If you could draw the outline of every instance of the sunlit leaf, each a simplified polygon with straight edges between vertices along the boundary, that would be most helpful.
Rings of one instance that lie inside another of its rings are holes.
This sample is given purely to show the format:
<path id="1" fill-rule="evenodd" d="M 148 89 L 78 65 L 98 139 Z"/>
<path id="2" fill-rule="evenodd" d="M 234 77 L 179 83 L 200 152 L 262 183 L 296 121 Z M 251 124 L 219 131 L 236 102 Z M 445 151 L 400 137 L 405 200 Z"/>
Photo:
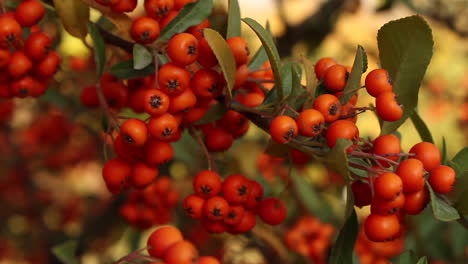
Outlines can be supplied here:
<path id="1" fill-rule="evenodd" d="M 229 0 L 228 3 L 228 15 L 227 28 L 226 39 L 232 38 L 233 37 L 237 37 L 241 36 L 241 17 L 239 4 L 237 0 Z"/>
<path id="2" fill-rule="evenodd" d="M 139 70 L 143 69 L 149 65 L 153 62 L 153 56 L 149 50 L 145 47 L 139 44 L 135 44 L 133 47 L 133 65 L 134 69 Z"/>
<path id="3" fill-rule="evenodd" d="M 90 10 L 88 5 L 79 0 L 53 0 L 56 12 L 60 18 L 65 29 L 69 34 L 80 39 L 84 39 L 88 33 L 88 29 L 87 25 L 89 18 L 90 14 Z"/>
<path id="4" fill-rule="evenodd" d="M 350 100 L 353 95 L 357 93 L 361 86 L 361 76 L 364 71 L 365 73 L 365 68 L 367 68 L 367 56 L 365 51 L 362 46 L 358 45 L 354 61 L 351 72 L 346 83 L 346 85 L 343 91 L 343 94 L 340 99 L 340 104 L 344 105 Z"/>

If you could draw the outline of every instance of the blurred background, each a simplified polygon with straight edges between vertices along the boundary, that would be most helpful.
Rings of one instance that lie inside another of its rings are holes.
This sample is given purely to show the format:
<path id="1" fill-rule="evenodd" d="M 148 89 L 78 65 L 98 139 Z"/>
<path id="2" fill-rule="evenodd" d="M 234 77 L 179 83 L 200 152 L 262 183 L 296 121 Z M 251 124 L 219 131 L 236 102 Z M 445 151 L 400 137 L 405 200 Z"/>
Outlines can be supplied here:
<path id="1" fill-rule="evenodd" d="M 136 249 L 144 246 L 149 231 L 131 227 L 120 217 L 125 197 L 111 197 L 100 175 L 105 152 L 111 156 L 110 137 L 104 133 L 99 110 L 90 110 L 80 104 L 79 97 L 81 89 L 92 82 L 94 73 L 91 53 L 81 40 L 72 37 L 61 28 L 53 14 L 49 13 L 42 23 L 45 32 L 54 38 L 62 58 L 62 67 L 46 94 L 38 99 L 0 100 L 0 263 L 60 263 L 51 253 L 52 246 L 69 241 L 78 241 L 77 250 L 84 264 L 110 263 Z M 368 53 L 370 71 L 378 66 L 377 31 L 385 22 L 414 14 L 420 14 L 427 20 L 433 31 L 435 50 L 420 91 L 418 111 L 430 129 L 437 146 L 441 147 L 444 137 L 450 158 L 468 143 L 468 2 L 463 0 L 255 0 L 239 0 L 242 16 L 254 18 L 264 25 L 269 22 L 282 59 L 293 61 L 305 56 L 314 63 L 322 57 L 334 57 L 340 64 L 352 65 L 357 45 L 362 45 Z M 240 172 L 265 184 L 267 196 L 280 194 L 288 184 L 283 178 L 287 173 L 287 167 L 283 161 L 263 154 L 268 136 L 251 124 L 248 134 L 226 153 L 215 156 L 221 170 L 226 173 Z M 180 205 L 164 208 L 165 218 L 159 220 L 161 224 L 171 223 L 179 225 L 191 240 L 196 241 L 202 252 L 224 258 L 224 263 L 274 263 L 264 241 L 256 241 L 251 237 L 237 238 L 230 236 L 208 234 L 181 213 Z M 427 255 L 437 263 L 468 263 L 468 233 L 456 223 L 444 224 L 431 220 L 429 211 L 412 221 L 416 227 L 407 237 L 405 247 Z M 295 170 L 305 184 L 309 184 L 311 191 L 304 196 L 312 203 L 310 212 L 322 221 L 339 226 L 343 212 L 343 178 L 319 164 L 308 163 Z M 175 144 L 175 160 L 161 170 L 170 179 L 174 203 L 183 199 L 190 191 L 191 176 L 206 165 L 195 142 L 185 134 L 181 141 Z M 288 223 L 275 230 L 269 244 L 280 243 L 275 250 L 286 250 L 282 236 L 296 221 L 301 212 L 293 197 L 288 197 Z M 365 113 L 359 116 L 357 123 L 362 137 L 375 137 L 379 134 L 377 118 L 371 113 Z M 406 122 L 399 130 L 402 136 L 402 147 L 404 152 L 421 140 L 411 122 Z M 226 0 L 216 0 L 211 24 L 221 26 L 226 20 Z M 248 41 L 250 50 L 255 52 L 261 44 L 252 31 L 245 26 L 242 33 Z M 358 106 L 366 106 L 374 100 L 361 90 Z M 262 225 L 257 231 L 261 236 L 273 230 Z M 92 11 L 92 21 L 98 21 L 101 15 L 96 11 Z M 142 5 L 130 16 L 137 17 L 143 12 Z M 358 213 L 363 216 L 370 210 L 364 207 Z M 299 257 L 295 263 L 308 263 Z"/>

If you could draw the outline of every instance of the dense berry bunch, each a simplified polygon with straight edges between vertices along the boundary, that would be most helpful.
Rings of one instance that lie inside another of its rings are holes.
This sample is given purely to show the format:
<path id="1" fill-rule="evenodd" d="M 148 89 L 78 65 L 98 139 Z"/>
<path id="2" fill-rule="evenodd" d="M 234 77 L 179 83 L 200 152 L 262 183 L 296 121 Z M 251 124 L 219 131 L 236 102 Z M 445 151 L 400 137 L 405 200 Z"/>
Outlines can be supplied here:
<path id="1" fill-rule="evenodd" d="M 302 216 L 285 234 L 285 242 L 288 248 L 300 254 L 309 258 L 313 263 L 322 264 L 326 263 L 328 249 L 330 248 L 335 229 L 333 225 L 321 222 L 319 219 L 313 216 Z"/>
<path id="2" fill-rule="evenodd" d="M 223 181 L 219 174 L 210 170 L 205 170 L 200 172 L 194 177 L 193 184 L 195 194 L 190 195 L 185 198 L 183 207 L 186 214 L 194 219 L 200 219 L 203 227 L 208 231 L 212 233 L 218 233 L 229 232 L 233 234 L 244 233 L 250 231 L 256 224 L 256 214 L 258 214 L 263 221 L 271 225 L 278 225 L 286 218 L 286 207 L 283 201 L 276 198 L 269 198 L 263 199 L 263 187 L 256 181 L 247 179 L 244 175 L 234 174 L 229 176 Z"/>
<path id="3" fill-rule="evenodd" d="M 120 207 L 120 213 L 125 220 L 130 224 L 140 229 L 145 229 L 160 224 L 168 224 L 172 219 L 172 213 L 179 199 L 179 195 L 178 191 L 174 189 L 171 179 L 165 175 L 157 178 L 154 182 L 145 188 L 140 190 L 132 190 L 128 195 L 127 201 Z"/>
<path id="4" fill-rule="evenodd" d="M 219 260 L 211 256 L 199 256 L 199 252 L 192 242 L 184 239 L 180 230 L 172 226 L 163 226 L 152 232 L 147 241 L 147 248 L 148 252 L 151 257 L 163 260 L 165 264 L 220 264 Z"/>
<path id="5" fill-rule="evenodd" d="M 368 239 L 362 227 L 359 232 L 357 240 L 355 244 L 355 251 L 359 259 L 360 263 L 365 264 L 391 264 L 390 259 L 401 254 L 403 251 L 405 242 L 403 237 L 395 239 L 391 241 L 383 242 L 374 242 Z"/>
<path id="6" fill-rule="evenodd" d="M 59 67 L 60 61 L 60 57 L 55 51 L 51 50 L 53 46 L 53 40 L 36 25 L 41 20 L 45 13 L 45 8 L 41 2 L 37 0 L 27 0 L 21 2 L 17 7 L 14 12 L 7 12 L 0 15 L 0 67 L 1 71 L 0 78 L 0 97 L 6 98 L 17 97 L 40 97 L 46 90 L 49 82 Z"/>

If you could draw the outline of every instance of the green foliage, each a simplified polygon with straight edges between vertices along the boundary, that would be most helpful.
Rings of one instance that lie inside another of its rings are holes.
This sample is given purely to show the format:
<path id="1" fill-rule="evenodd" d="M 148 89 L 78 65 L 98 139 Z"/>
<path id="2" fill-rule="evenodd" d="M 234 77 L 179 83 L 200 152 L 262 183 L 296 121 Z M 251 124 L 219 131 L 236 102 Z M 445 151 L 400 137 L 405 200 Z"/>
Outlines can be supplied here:
<path id="1" fill-rule="evenodd" d="M 154 64 L 151 64 L 140 70 L 136 70 L 134 67 L 132 58 L 129 60 L 123 61 L 113 65 L 110 69 L 110 73 L 117 77 L 121 79 L 132 79 L 145 77 L 149 75 L 154 73 L 155 69 Z"/>
<path id="2" fill-rule="evenodd" d="M 91 37 L 93 41 L 94 49 L 94 59 L 96 64 L 96 68 L 97 76 L 99 77 L 102 75 L 106 61 L 106 55 L 105 44 L 103 39 L 98 29 L 95 24 L 91 23 L 88 23 L 88 30 Z"/>
<path id="3" fill-rule="evenodd" d="M 415 254 L 412 250 L 409 250 L 404 252 L 399 256 L 398 260 L 398 264 L 411 264 L 416 263 L 417 259 L 417 258 Z"/>
<path id="4" fill-rule="evenodd" d="M 330 258 L 328 264 L 345 264 L 352 263 L 353 259 L 353 254 L 355 241 L 356 241 L 359 229 L 357 217 L 355 210 L 353 210 L 351 214 L 346 221 L 344 225 L 340 231 L 337 239 L 334 246 L 332 247 L 331 252 Z"/>
<path id="5" fill-rule="evenodd" d="M 139 44 L 135 44 L 133 47 L 133 68 L 136 70 L 142 70 L 153 62 L 153 56 L 149 50 L 145 47 Z"/>
<path id="6" fill-rule="evenodd" d="M 434 143 L 434 141 L 430 131 L 424 121 L 417 112 L 418 111 L 414 111 L 410 118 L 418 133 L 422 141 L 433 143 Z"/>
<path id="7" fill-rule="evenodd" d="M 434 217 L 438 220 L 446 222 L 453 221 L 459 219 L 460 217 L 456 209 L 449 204 L 435 193 L 432 188 L 428 182 L 426 182 L 426 186 L 429 191 L 430 195 L 430 201 Z"/>
<path id="8" fill-rule="evenodd" d="M 431 29 L 425 20 L 419 16 L 411 16 L 404 18 L 389 22 L 380 29 L 377 36 L 379 52 L 379 56 L 382 67 L 387 70 L 393 81 L 394 92 L 398 97 L 398 102 L 402 104 L 404 112 L 403 116 L 400 120 L 393 122 L 383 122 L 381 134 L 389 134 L 396 130 L 406 119 L 412 115 L 417 104 L 419 87 L 432 56 L 433 50 L 433 41 Z"/>
<path id="9" fill-rule="evenodd" d="M 227 98 L 230 102 L 232 98 L 232 91 L 234 86 L 236 75 L 236 64 L 234 56 L 228 44 L 219 33 L 211 29 L 204 29 L 204 35 L 209 45 L 213 51 L 215 55 L 222 70 L 224 76 L 227 83 Z"/>
<path id="10" fill-rule="evenodd" d="M 275 81 L 278 100 L 282 100 L 284 96 L 283 86 L 280 69 L 280 59 L 278 51 L 271 35 L 271 34 L 256 21 L 250 18 L 244 18 L 243 21 L 245 23 L 254 31 L 262 43 L 262 45 L 265 49 L 269 59 L 272 69 L 274 76 Z"/>
<path id="11" fill-rule="evenodd" d="M 266 52 L 265 48 L 262 46 L 260 46 L 257 51 L 249 62 L 248 64 L 249 72 L 259 69 L 268 59 L 268 55 Z M 266 26 L 266 30 L 271 36 L 270 25 L 268 21 L 267 20 Z"/>
<path id="12" fill-rule="evenodd" d="M 352 145 L 352 143 L 349 139 L 339 138 L 336 140 L 336 144 L 326 155 L 324 161 L 326 165 L 330 168 L 334 170 L 341 175 L 347 180 L 349 181 L 351 178 L 349 174 L 348 159 L 346 149 Z"/>
<path id="13" fill-rule="evenodd" d="M 233 37 L 237 37 L 241 36 L 241 14 L 239 4 L 237 0 L 229 0 L 228 3 L 228 13 L 227 30 L 226 39 L 232 38 Z"/>
<path id="14" fill-rule="evenodd" d="M 205 114 L 202 119 L 198 120 L 196 123 L 197 125 L 204 124 L 217 121 L 218 120 L 223 117 L 225 113 L 229 110 L 225 105 L 218 103 L 210 108 Z"/>
<path id="15" fill-rule="evenodd" d="M 66 264 L 77 264 L 79 263 L 76 257 L 75 256 L 75 252 L 77 248 L 77 241 L 73 240 L 70 240 L 55 246 L 52 249 L 53 254 L 63 263 Z"/>
<path id="16" fill-rule="evenodd" d="M 358 45 L 356 54 L 352 69 L 350 73 L 345 87 L 343 91 L 343 95 L 340 99 L 340 103 L 343 105 L 349 101 L 353 95 L 357 93 L 360 88 L 361 84 L 361 76 L 367 69 L 367 56 L 365 51 L 362 46 Z"/>
<path id="17" fill-rule="evenodd" d="M 157 42 L 160 42 L 168 40 L 175 34 L 183 32 L 190 27 L 197 25 L 207 18 L 212 12 L 213 4 L 213 0 L 199 0 L 199 1 L 187 4 L 180 10 L 178 14 L 167 26 L 163 28 Z"/>
<path id="18" fill-rule="evenodd" d="M 57 13 L 66 31 L 71 35 L 78 38 L 83 39 L 85 38 L 88 32 L 89 27 L 87 25 L 90 15 L 90 7 L 80 0 L 53 0 L 54 5 Z"/>

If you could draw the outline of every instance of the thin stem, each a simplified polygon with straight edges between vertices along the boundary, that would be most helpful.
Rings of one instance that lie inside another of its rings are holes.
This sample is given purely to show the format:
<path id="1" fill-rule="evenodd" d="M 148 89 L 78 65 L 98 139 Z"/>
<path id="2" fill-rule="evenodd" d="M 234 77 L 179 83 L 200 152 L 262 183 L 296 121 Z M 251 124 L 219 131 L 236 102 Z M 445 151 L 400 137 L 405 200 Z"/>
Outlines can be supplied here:
<path id="1" fill-rule="evenodd" d="M 400 164 L 397 162 L 392 160 L 373 153 L 368 153 L 356 151 L 353 151 L 349 153 L 351 154 L 349 155 L 353 156 L 360 157 L 370 158 L 374 160 L 380 160 L 385 161 L 393 165 L 395 165 Z"/>
<path id="2" fill-rule="evenodd" d="M 154 78 L 155 79 L 154 82 L 155 82 L 154 86 L 156 86 L 153 88 L 158 89 L 159 87 L 158 77 L 159 69 L 158 71 L 159 65 L 159 63 L 158 52 L 156 51 L 155 50 L 153 54 L 154 58 L 154 63 L 155 67 Z"/>
<path id="3" fill-rule="evenodd" d="M 416 154 L 414 153 L 389 153 L 385 154 L 381 154 L 382 157 L 386 157 L 390 156 L 397 157 L 409 157 L 416 156 Z"/>
<path id="4" fill-rule="evenodd" d="M 241 112 L 247 112 L 251 113 L 264 117 L 274 117 L 274 115 L 264 112 L 262 112 L 253 108 L 248 107 L 241 104 L 240 103 L 232 102 L 231 104 L 231 108 L 236 111 Z"/>
<path id="5" fill-rule="evenodd" d="M 189 126 L 189 131 L 192 137 L 196 140 L 205 156 L 207 161 L 208 170 L 210 170 L 214 169 L 214 162 L 205 144 L 200 136 L 197 132 L 193 127 L 194 126 Z"/>

